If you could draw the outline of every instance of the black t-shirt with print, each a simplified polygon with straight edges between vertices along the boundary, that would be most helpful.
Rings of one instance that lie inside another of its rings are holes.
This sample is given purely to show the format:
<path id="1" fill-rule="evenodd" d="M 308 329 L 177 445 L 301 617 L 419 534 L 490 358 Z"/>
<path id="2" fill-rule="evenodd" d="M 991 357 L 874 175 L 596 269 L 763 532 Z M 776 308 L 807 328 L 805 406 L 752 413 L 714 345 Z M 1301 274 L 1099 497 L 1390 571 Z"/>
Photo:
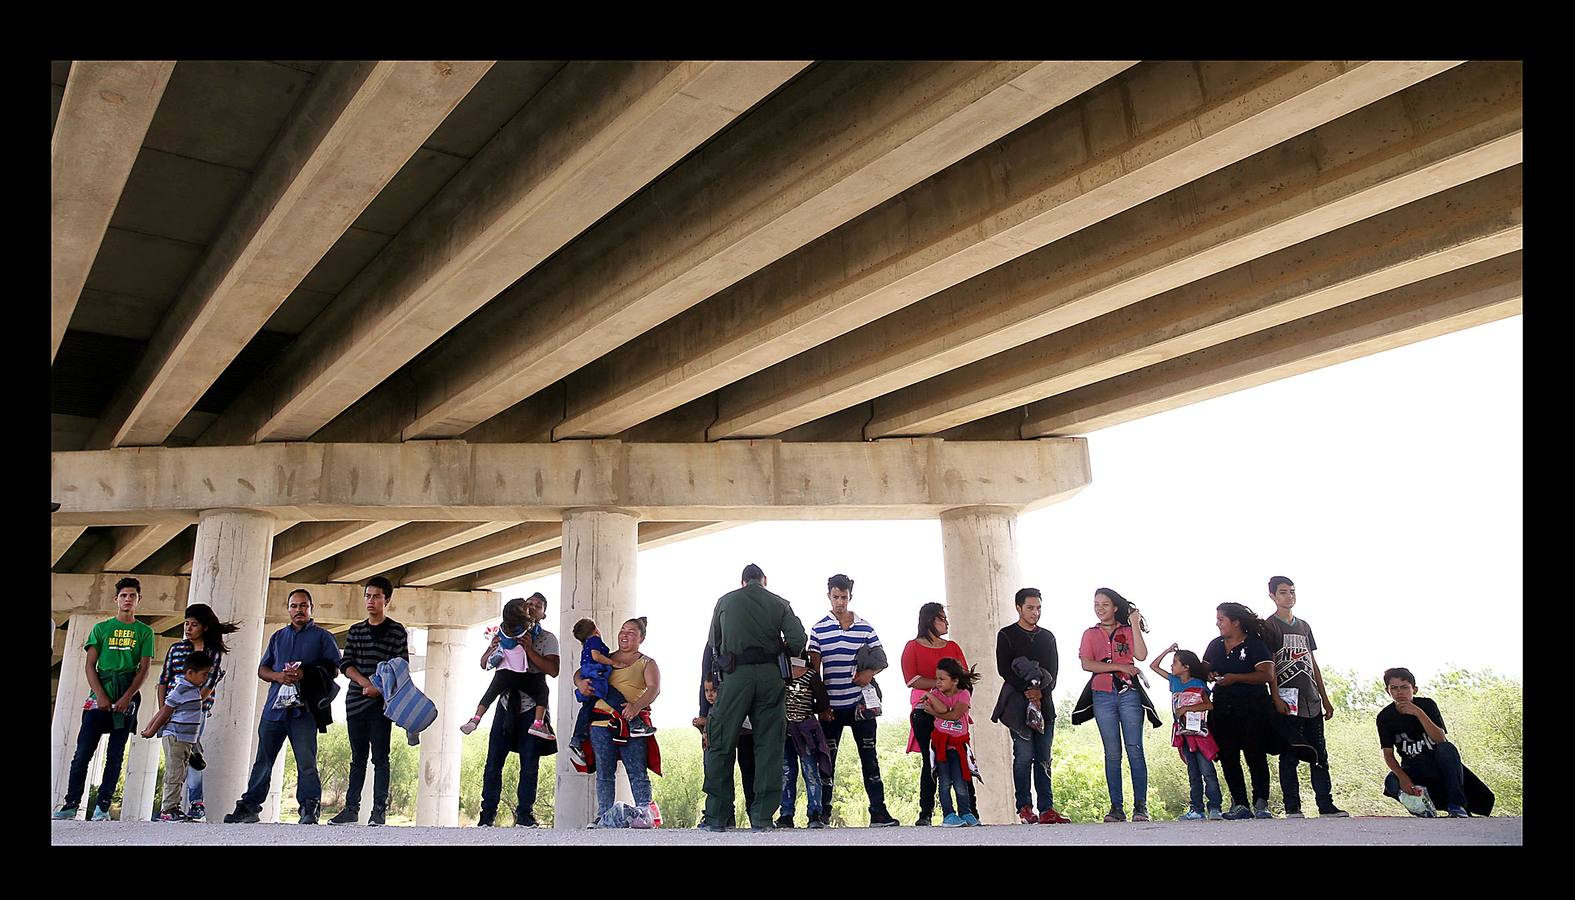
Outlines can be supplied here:
<path id="1" fill-rule="evenodd" d="M 1232 674 L 1254 674 L 1259 664 L 1272 661 L 1272 657 L 1263 641 L 1249 636 L 1241 643 L 1227 652 L 1224 637 L 1217 637 L 1207 647 L 1203 658 L 1217 675 Z M 1255 694 L 1267 696 L 1267 686 L 1263 684 L 1248 684 L 1236 683 L 1215 689 L 1215 702 L 1251 701 Z"/>
<path id="2" fill-rule="evenodd" d="M 1434 752 L 1434 742 L 1427 735 L 1418 717 L 1399 712 L 1395 704 L 1391 703 L 1378 713 L 1377 726 L 1381 748 L 1393 747 L 1403 766 Z M 1437 704 L 1429 698 L 1413 697 L 1413 703 L 1425 713 L 1440 730 L 1448 731 Z"/>

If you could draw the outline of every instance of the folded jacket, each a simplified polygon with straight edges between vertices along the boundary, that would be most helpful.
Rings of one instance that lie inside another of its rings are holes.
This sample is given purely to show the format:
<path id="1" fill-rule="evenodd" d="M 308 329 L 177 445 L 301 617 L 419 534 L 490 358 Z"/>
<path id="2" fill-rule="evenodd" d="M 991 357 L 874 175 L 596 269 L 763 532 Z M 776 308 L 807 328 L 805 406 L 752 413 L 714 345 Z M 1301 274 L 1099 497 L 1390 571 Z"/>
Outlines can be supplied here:
<path id="1" fill-rule="evenodd" d="M 419 733 L 434 722 L 437 716 L 436 705 L 418 689 L 410 678 L 409 665 L 407 660 L 395 657 L 379 663 L 371 680 L 383 695 L 384 715 L 406 731 L 408 744 L 416 746 L 419 742 Z"/>

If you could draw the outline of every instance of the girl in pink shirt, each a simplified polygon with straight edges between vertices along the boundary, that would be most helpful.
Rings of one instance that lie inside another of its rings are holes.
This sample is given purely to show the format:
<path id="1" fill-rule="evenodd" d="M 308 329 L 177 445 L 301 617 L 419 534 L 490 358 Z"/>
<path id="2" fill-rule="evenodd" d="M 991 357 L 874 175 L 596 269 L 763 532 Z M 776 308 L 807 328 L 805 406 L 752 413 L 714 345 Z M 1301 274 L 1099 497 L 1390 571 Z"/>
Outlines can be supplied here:
<path id="1" fill-rule="evenodd" d="M 971 668 L 966 668 L 955 659 L 945 658 L 936 664 L 936 687 L 923 695 L 918 706 L 935 718 L 930 747 L 932 751 L 944 828 L 980 824 L 972 813 L 971 774 L 968 758 L 971 688 L 977 680 L 977 672 Z M 952 802 L 953 792 L 956 796 L 956 809 Z"/>

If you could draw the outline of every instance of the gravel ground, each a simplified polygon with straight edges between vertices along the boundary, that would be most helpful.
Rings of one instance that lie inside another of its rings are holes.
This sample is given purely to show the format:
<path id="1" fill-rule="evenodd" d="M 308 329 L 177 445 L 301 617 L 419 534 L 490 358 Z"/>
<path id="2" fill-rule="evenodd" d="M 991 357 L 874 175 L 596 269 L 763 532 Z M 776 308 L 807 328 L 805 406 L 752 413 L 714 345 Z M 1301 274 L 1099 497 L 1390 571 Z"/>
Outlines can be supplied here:
<path id="1" fill-rule="evenodd" d="M 1266 842 L 1319 845 L 1522 845 L 1523 818 L 1518 817 L 1426 820 L 1407 817 L 1359 817 L 1324 821 L 1320 819 L 1226 822 L 1165 822 L 1114 825 L 1078 824 L 1055 826 L 987 826 L 961 829 L 917 828 L 797 830 L 757 834 L 745 831 L 711 834 L 689 829 L 605 832 L 541 829 L 497 829 L 422 827 L 314 827 L 309 841 L 318 845 L 396 844 L 401 845 L 500 845 L 504 844 L 583 845 L 589 842 L 631 846 L 744 845 L 769 846 L 820 845 L 846 846 L 852 839 L 862 846 L 911 846 L 916 844 L 1107 845 L 1114 837 L 1127 845 L 1220 844 L 1262 845 Z M 104 846 L 165 844 L 201 827 L 203 844 L 269 846 L 301 843 L 303 825 L 203 825 L 142 822 L 69 822 L 51 822 L 51 844 Z"/>

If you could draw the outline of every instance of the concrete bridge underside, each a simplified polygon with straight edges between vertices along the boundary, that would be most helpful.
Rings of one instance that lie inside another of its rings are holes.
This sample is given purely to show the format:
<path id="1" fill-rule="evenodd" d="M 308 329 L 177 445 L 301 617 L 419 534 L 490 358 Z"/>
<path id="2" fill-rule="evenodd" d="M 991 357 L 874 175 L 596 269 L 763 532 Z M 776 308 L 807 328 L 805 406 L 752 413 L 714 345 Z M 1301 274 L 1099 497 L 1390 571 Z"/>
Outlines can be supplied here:
<path id="1" fill-rule="evenodd" d="M 1016 582 L 1015 516 L 1071 495 L 1091 478 L 1083 435 L 1107 426 L 1520 312 L 1522 66 L 1502 61 L 565 62 L 561 61 L 360 61 L 60 62 L 52 65 L 52 500 L 53 603 L 57 622 L 56 757 L 82 693 L 79 630 L 107 609 L 116 572 L 144 577 L 144 618 L 171 631 L 187 599 L 248 623 L 230 671 L 252 668 L 287 585 L 310 584 L 337 628 L 356 618 L 353 584 L 382 573 L 427 635 L 428 683 L 442 693 L 465 628 L 494 616 L 500 587 L 561 570 L 560 621 L 633 614 L 636 550 L 764 518 L 939 518 L 959 640 L 981 646 L 1010 614 Z M 257 696 L 222 694 L 211 806 L 232 802 L 246 771 Z M 423 756 L 423 822 L 452 823 L 457 807 L 458 745 L 439 738 Z M 560 772 L 560 822 L 587 815 L 589 786 Z M 1005 772 L 1007 748 L 980 734 L 986 765 Z M 1004 818 L 1006 795 L 984 797 L 988 818 Z"/>

